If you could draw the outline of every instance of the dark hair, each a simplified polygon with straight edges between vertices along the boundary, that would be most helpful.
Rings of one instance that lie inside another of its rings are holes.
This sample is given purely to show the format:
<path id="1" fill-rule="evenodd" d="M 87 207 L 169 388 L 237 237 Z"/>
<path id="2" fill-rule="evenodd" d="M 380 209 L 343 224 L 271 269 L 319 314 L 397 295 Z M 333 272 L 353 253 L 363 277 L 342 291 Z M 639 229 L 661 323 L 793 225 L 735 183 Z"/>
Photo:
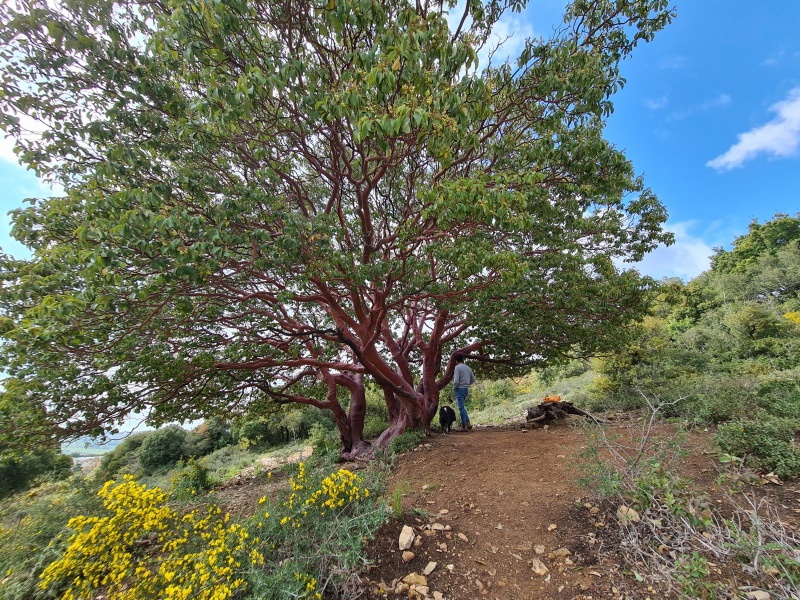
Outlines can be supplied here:
<path id="1" fill-rule="evenodd" d="M 461 363 L 464 361 L 465 356 L 462 354 L 459 353 L 454 355 L 454 358 L 456 362 Z"/>

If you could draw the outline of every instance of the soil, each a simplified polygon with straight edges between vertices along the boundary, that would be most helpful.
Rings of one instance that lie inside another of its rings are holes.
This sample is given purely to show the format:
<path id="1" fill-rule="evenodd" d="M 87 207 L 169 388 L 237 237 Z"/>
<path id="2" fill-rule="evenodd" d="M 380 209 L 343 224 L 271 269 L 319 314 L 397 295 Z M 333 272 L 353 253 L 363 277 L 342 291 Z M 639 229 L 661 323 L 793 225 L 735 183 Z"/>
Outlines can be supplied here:
<path id="1" fill-rule="evenodd" d="M 650 598 L 674 597 L 668 591 L 638 580 L 619 554 L 620 527 L 616 519 L 617 504 L 597 502 L 595 494 L 576 485 L 578 455 L 586 443 L 586 431 L 573 425 L 582 420 L 573 416 L 566 421 L 530 430 L 523 426 L 491 427 L 435 435 L 401 458 L 391 478 L 389 500 L 402 494 L 402 515 L 386 524 L 369 547 L 370 562 L 364 577 L 370 598 L 427 598 L 453 600 L 473 598 L 559 600 Z M 686 444 L 691 454 L 681 465 L 680 472 L 715 501 L 716 481 L 719 464 L 711 450 L 710 433 L 691 433 Z M 774 485 L 767 481 L 748 492 L 773 496 L 787 528 L 797 531 L 800 524 L 800 486 L 797 481 Z M 412 527 L 416 539 L 405 558 L 397 543 L 404 526 Z M 619 422 L 605 427 L 610 434 L 627 435 L 635 424 Z M 715 574 L 725 578 L 725 569 L 716 569 Z M 411 574 L 425 575 L 423 580 L 407 577 Z"/>

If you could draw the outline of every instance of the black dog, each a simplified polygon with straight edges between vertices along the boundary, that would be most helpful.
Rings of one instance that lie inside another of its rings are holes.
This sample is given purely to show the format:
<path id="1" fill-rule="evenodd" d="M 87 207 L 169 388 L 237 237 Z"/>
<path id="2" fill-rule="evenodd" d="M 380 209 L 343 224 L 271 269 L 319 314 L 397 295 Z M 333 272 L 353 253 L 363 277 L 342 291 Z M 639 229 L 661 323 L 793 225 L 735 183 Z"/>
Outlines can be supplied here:
<path id="1" fill-rule="evenodd" d="M 455 422 L 456 418 L 455 412 L 453 408 L 448 406 L 441 406 L 439 412 L 439 418 L 440 424 L 442 428 L 443 433 L 451 433 L 451 425 Z"/>

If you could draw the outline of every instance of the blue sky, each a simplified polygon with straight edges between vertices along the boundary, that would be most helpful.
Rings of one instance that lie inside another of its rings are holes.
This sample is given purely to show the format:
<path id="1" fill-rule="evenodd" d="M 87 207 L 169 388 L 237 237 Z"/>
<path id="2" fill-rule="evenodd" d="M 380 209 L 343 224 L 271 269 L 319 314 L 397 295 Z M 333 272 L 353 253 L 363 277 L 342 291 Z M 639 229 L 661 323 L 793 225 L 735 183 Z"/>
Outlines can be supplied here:
<path id="1" fill-rule="evenodd" d="M 779 212 L 795 215 L 800 209 L 800 2 L 794 0 L 770 0 L 756 4 L 739 0 L 680 0 L 676 3 L 678 18 L 649 44 L 639 47 L 632 58 L 623 63 L 622 72 L 628 84 L 615 98 L 616 110 L 608 124 L 606 137 L 625 152 L 670 212 L 668 228 L 676 233 L 676 245 L 655 251 L 638 267 L 642 272 L 658 277 L 675 276 L 688 280 L 708 268 L 708 258 L 716 246 L 729 247 L 735 236 L 745 233 L 752 218 L 764 222 Z M 0 247 L 6 252 L 21 257 L 26 251 L 8 236 L 7 210 L 20 206 L 24 198 L 49 194 L 30 172 L 17 165 L 7 140 L 0 142 Z M 546 35 L 560 16 L 564 3 L 560 0 L 533 0 L 526 12 L 503 20 L 498 33 L 512 36 L 505 49 L 513 53 L 524 35 Z"/>

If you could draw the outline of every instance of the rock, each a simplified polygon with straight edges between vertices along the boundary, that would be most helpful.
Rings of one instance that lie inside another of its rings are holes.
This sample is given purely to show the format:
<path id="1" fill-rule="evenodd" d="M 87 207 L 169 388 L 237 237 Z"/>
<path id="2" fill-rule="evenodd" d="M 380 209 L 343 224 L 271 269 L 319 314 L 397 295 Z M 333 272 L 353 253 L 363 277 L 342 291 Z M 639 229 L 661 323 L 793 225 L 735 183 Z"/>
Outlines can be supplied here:
<path id="1" fill-rule="evenodd" d="M 748 593 L 748 600 L 771 600 L 771 596 L 768 592 L 761 590 L 755 590 L 757 591 L 752 591 Z"/>
<path id="2" fill-rule="evenodd" d="M 633 509 L 625 505 L 621 505 L 617 510 L 617 518 L 621 524 L 635 523 L 639 523 L 641 519 L 638 513 Z"/>
<path id="3" fill-rule="evenodd" d="M 435 569 L 437 566 L 437 562 L 431 561 L 426 565 L 426 566 L 423 571 L 423 575 L 427 576 L 431 574 Z"/>
<path id="4" fill-rule="evenodd" d="M 428 585 L 426 577 L 415 572 L 413 572 L 403 577 L 401 581 L 411 586 L 417 585 L 426 586 Z"/>
<path id="5" fill-rule="evenodd" d="M 443 542 L 438 544 L 438 549 L 443 552 L 447 552 L 448 551 L 448 547 L 447 543 Z"/>
<path id="6" fill-rule="evenodd" d="M 438 591 L 434 591 L 433 594 L 433 596 L 434 600 L 444 600 L 444 597 L 442 593 Z"/>
<path id="7" fill-rule="evenodd" d="M 410 593 L 415 593 L 419 597 L 427 598 L 429 593 L 429 587 L 420 585 L 414 585 L 410 587 Z"/>
<path id="8" fill-rule="evenodd" d="M 457 536 L 461 541 L 465 542 L 469 542 L 469 541 L 468 537 L 464 534 L 460 532 L 457 535 Z"/>
<path id="9" fill-rule="evenodd" d="M 443 524 L 436 522 L 435 522 L 431 525 L 431 529 L 434 531 L 443 531 L 445 530 L 445 526 Z"/>
<path id="10" fill-rule="evenodd" d="M 557 529 L 558 526 L 555 524 L 549 524 L 547 528 L 548 531 L 551 532 Z"/>
<path id="11" fill-rule="evenodd" d="M 418 548 L 422 545 L 422 540 L 420 536 L 416 536 L 413 543 L 413 547 Z"/>
<path id="12" fill-rule="evenodd" d="M 544 554 L 545 550 L 545 546 L 543 545 L 535 545 L 533 548 L 536 554 L 540 555 Z"/>
<path id="13" fill-rule="evenodd" d="M 400 534 L 398 542 L 399 542 L 399 550 L 408 550 L 412 546 L 415 536 L 413 528 L 407 525 L 404 525 Z"/>
<path id="14" fill-rule="evenodd" d="M 599 514 L 600 512 L 600 508 L 595 506 L 591 506 L 589 509 L 589 513 L 593 515 Z"/>
<path id="15" fill-rule="evenodd" d="M 533 573 L 538 576 L 543 576 L 550 572 L 549 570 L 543 562 L 537 558 L 533 558 L 531 562 L 532 568 Z"/>
<path id="16" fill-rule="evenodd" d="M 414 559 L 416 555 L 412 551 L 408 550 L 407 550 L 402 553 L 402 560 L 406 563 L 407 563 Z"/>
<path id="17" fill-rule="evenodd" d="M 451 573 L 455 572 L 454 571 L 454 564 L 448 564 L 447 566 L 446 564 L 446 569 Z"/>
<path id="18" fill-rule="evenodd" d="M 444 515 L 448 514 L 449 512 L 449 510 L 447 509 L 441 509 L 440 511 L 439 509 L 439 514 Z"/>
<path id="19" fill-rule="evenodd" d="M 571 556 L 571 552 L 568 548 L 563 547 L 553 551 L 548 554 L 548 558 L 553 559 L 563 558 Z"/>

